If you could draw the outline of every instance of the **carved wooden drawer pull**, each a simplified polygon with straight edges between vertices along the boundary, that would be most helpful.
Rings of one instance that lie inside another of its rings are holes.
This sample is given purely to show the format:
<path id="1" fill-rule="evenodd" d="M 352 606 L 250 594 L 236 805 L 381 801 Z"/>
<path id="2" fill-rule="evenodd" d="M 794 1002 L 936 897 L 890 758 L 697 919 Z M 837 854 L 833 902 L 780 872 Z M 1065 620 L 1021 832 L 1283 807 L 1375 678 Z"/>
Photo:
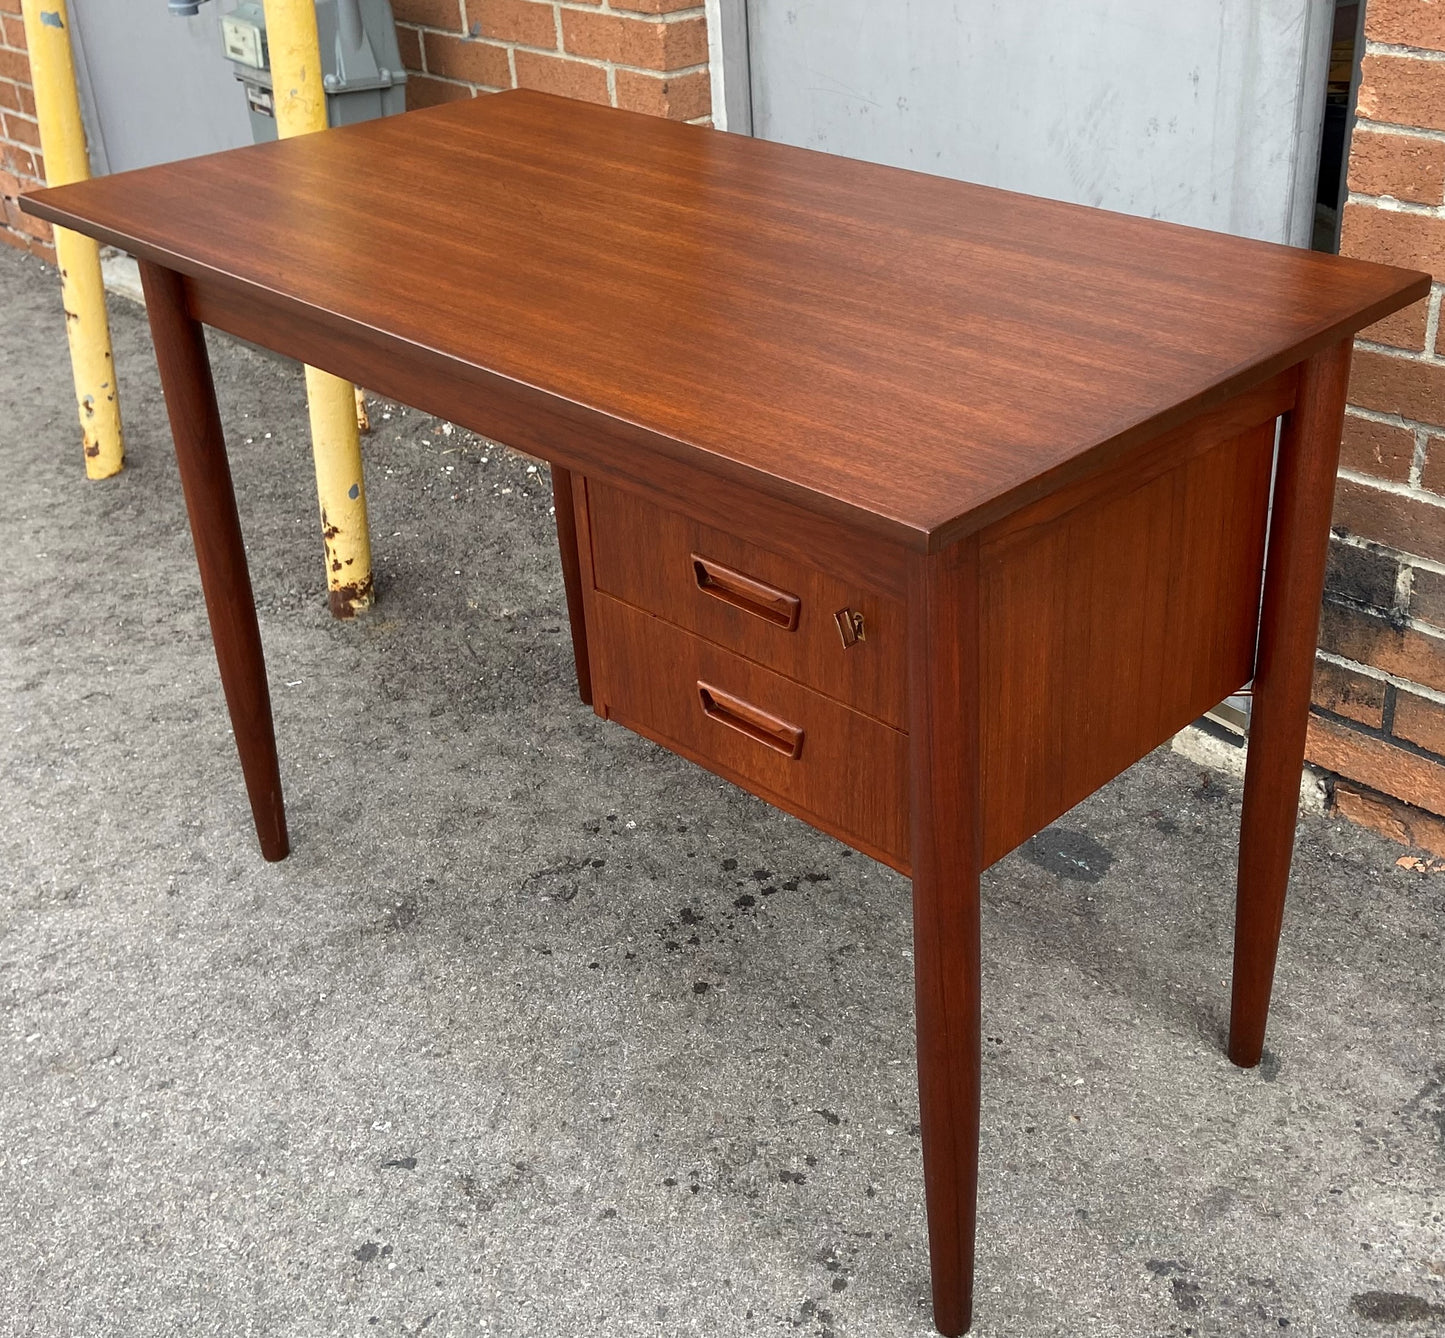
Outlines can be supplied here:
<path id="1" fill-rule="evenodd" d="M 798 596 L 783 591 L 694 553 L 691 559 L 698 588 L 708 594 L 787 630 L 795 630 L 798 624 L 801 601 Z"/>
<path id="2" fill-rule="evenodd" d="M 803 729 L 782 720 L 739 698 L 700 681 L 697 686 L 703 711 L 712 719 L 792 759 L 800 759 L 804 738 Z"/>

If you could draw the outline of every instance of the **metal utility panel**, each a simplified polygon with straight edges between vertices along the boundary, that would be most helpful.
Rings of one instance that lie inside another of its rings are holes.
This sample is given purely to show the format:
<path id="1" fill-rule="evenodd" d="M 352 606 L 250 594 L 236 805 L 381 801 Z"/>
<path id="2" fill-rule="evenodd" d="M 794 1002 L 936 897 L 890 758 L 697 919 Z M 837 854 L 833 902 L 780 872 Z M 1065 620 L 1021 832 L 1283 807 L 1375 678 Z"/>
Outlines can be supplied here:
<path id="1" fill-rule="evenodd" d="M 194 18 L 172 16 L 163 0 L 70 0 L 79 81 L 94 169 L 100 173 L 126 170 L 252 143 L 246 102 L 223 51 L 218 4 L 205 4 Z"/>
<path id="2" fill-rule="evenodd" d="M 746 0 L 752 132 L 765 138 L 990 185 L 1259 238 L 1310 244 L 1333 0 L 1211 0 L 1207 3 L 1130 0 Z"/>

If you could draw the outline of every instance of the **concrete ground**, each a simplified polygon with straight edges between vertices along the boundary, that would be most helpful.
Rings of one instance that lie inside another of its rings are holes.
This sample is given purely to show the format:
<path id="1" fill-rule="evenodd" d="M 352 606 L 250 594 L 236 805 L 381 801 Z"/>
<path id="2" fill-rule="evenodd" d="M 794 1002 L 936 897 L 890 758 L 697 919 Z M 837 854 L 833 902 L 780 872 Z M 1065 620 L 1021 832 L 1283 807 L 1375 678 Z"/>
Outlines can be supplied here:
<path id="1" fill-rule="evenodd" d="M 588 712 L 576 700 L 546 478 L 525 460 L 411 410 L 379 405 L 366 456 L 382 603 L 369 618 L 339 625 L 327 616 L 299 371 L 222 338 L 212 345 L 272 678 L 295 853 L 278 866 L 259 859 L 226 722 L 142 312 L 122 301 L 112 311 L 130 466 L 109 483 L 83 480 L 54 273 L 0 249 L 0 1237 L 0 1333 L 42 1335 L 904 1335 L 929 1333 L 905 880 Z M 979 1335 L 1361 1335 L 1445 1333 L 1445 880 L 1396 867 L 1400 848 L 1322 817 L 1303 820 L 1265 1065 L 1241 1073 L 1222 1056 L 1239 787 L 1165 751 L 1155 754 L 986 876 L 984 1086 L 977 1329 Z"/>

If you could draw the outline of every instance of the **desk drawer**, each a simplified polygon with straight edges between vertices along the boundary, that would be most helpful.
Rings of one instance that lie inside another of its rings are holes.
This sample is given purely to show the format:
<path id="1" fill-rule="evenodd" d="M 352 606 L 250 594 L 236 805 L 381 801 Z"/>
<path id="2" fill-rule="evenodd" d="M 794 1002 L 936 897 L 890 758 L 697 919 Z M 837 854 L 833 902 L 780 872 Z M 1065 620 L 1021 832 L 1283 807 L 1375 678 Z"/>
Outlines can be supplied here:
<path id="1" fill-rule="evenodd" d="M 626 492 L 588 479 L 587 498 L 595 588 L 674 623 L 897 728 L 906 728 L 905 611 L 902 601 L 810 567 Z"/>
<path id="2" fill-rule="evenodd" d="M 908 857 L 907 735 L 675 626 L 599 593 L 594 598 L 591 636 L 596 702 L 602 713 L 899 869 L 905 869 Z"/>

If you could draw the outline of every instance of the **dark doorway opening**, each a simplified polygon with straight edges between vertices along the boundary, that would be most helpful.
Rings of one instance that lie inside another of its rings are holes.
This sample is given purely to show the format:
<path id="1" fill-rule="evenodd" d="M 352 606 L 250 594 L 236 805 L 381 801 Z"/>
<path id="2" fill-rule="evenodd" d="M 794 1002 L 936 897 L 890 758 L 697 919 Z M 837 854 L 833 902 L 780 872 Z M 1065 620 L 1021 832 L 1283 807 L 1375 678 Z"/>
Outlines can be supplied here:
<path id="1" fill-rule="evenodd" d="M 1357 0 L 1337 0 L 1323 111 L 1323 126 L 1312 244 L 1314 250 L 1338 253 L 1344 200 L 1347 193 L 1348 161 L 1363 50 L 1364 4 Z"/>

